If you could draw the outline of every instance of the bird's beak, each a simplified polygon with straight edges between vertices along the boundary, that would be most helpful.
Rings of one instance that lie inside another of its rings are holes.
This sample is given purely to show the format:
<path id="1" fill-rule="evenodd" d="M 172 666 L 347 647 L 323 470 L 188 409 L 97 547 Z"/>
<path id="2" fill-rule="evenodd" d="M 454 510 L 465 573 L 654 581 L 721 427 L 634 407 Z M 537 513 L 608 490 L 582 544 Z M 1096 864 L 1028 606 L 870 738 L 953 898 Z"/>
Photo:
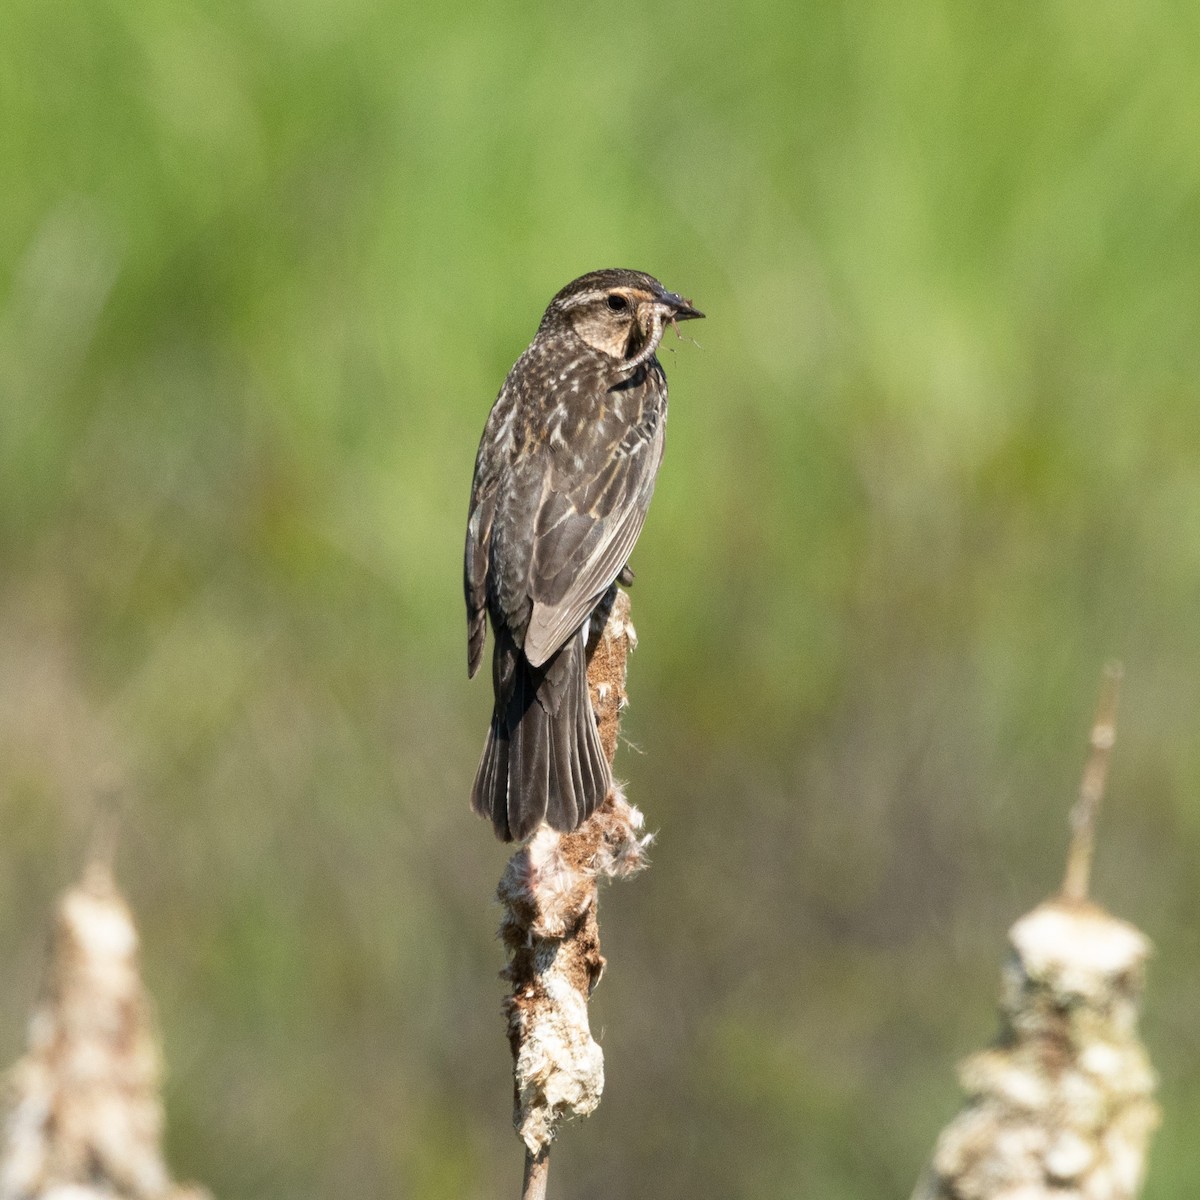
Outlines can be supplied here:
<path id="1" fill-rule="evenodd" d="M 661 303 L 669 307 L 671 311 L 667 319 L 673 321 L 704 318 L 705 314 L 694 307 L 690 301 L 673 292 L 664 291 L 661 297 Z"/>

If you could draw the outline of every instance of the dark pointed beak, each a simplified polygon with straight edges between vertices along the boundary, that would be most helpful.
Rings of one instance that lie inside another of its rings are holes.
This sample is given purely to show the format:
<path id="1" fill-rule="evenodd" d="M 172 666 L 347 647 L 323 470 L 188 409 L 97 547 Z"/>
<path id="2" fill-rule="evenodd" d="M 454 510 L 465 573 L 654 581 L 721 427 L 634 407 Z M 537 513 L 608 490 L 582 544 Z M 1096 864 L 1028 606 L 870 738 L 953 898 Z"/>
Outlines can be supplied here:
<path id="1" fill-rule="evenodd" d="M 690 301 L 673 292 L 664 291 L 661 297 L 662 302 L 670 306 L 673 310 L 671 319 L 678 321 L 692 319 L 699 319 L 704 318 L 705 314 L 694 307 Z"/>

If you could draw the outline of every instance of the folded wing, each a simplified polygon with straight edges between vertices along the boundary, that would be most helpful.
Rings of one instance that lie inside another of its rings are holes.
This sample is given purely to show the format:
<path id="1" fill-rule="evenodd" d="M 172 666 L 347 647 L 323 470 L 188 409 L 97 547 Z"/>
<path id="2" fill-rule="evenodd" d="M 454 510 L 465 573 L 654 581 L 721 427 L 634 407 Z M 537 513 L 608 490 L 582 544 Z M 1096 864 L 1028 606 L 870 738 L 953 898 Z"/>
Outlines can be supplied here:
<path id="1" fill-rule="evenodd" d="M 585 620 L 626 563 L 643 526 L 663 452 L 665 406 L 657 404 L 658 388 L 643 388 L 643 408 L 634 424 L 623 424 L 616 416 L 593 423 L 588 446 L 572 446 L 577 453 L 554 462 L 536 517 L 534 551 L 530 572 L 529 593 L 533 603 L 524 641 L 524 653 L 533 667 L 543 664 Z"/>

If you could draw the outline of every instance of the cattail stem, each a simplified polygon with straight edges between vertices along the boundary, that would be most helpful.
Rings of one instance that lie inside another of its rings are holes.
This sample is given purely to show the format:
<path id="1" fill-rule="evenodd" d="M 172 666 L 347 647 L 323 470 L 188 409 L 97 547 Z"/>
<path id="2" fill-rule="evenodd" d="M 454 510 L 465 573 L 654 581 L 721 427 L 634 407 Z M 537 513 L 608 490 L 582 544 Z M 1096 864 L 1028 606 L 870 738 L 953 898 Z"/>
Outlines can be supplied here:
<path id="1" fill-rule="evenodd" d="M 1078 799 L 1071 813 L 1072 835 L 1061 894 L 1065 900 L 1080 902 L 1086 900 L 1088 896 L 1097 817 L 1106 782 L 1110 756 L 1115 739 L 1115 719 L 1123 670 L 1120 663 L 1112 662 L 1105 667 L 1101 684 L 1101 691 L 1090 739 L 1090 753 L 1084 770 Z"/>
<path id="2" fill-rule="evenodd" d="M 642 834 L 643 817 L 615 785 L 596 812 L 577 829 L 564 835 L 543 824 L 510 861 L 497 891 L 504 910 L 499 932 L 509 954 L 505 975 L 513 987 L 504 1007 L 514 1065 L 514 1125 L 527 1150 L 523 1198 L 544 1200 L 550 1147 L 563 1120 L 589 1114 L 599 1103 L 603 1085 L 603 1054 L 589 1032 L 587 1002 L 606 965 L 600 950 L 597 901 L 599 878 L 628 875 L 645 866 L 644 851 L 650 839 Z M 636 643 L 627 595 L 613 587 L 593 616 L 589 640 L 588 683 L 602 746 L 611 764 L 617 745 L 620 713 L 625 701 L 626 658 Z"/>
<path id="3" fill-rule="evenodd" d="M 1113 740 L 1120 667 L 1107 667 L 1080 794 L 1072 814 L 1073 833 L 1062 891 L 1021 918 L 1009 931 L 1012 955 L 1002 975 L 999 1033 L 991 1046 L 965 1060 L 958 1073 L 966 1098 L 961 1112 L 944 1128 L 912 1200 L 1062 1200 L 1135 1200 L 1140 1191 L 1150 1140 L 1159 1118 L 1155 1076 L 1137 1031 L 1145 963 L 1152 947 L 1141 932 L 1087 899 L 1097 813 Z"/>
<path id="4" fill-rule="evenodd" d="M 80 882 L 61 897 L 42 998 L 31 1022 L 27 1054 L 8 1072 L 0 1144 L 0 1200 L 211 1200 L 204 1189 L 173 1184 L 163 1158 L 162 1052 L 154 1025 L 151 999 L 141 981 L 137 933 L 131 912 L 113 876 L 114 829 L 110 809 L 98 823 L 93 856 Z"/>
<path id="5" fill-rule="evenodd" d="M 547 1193 L 547 1187 L 549 1168 L 549 1147 L 536 1154 L 526 1148 L 524 1180 L 521 1200 L 545 1200 Z"/>

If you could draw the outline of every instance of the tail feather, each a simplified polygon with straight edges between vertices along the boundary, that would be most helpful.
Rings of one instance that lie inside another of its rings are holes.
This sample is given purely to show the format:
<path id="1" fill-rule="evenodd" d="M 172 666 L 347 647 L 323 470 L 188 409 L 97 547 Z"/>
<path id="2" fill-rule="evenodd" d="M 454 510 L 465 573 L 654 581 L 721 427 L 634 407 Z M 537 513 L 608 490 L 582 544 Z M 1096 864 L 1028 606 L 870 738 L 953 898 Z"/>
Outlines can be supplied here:
<path id="1" fill-rule="evenodd" d="M 510 840 L 506 799 L 510 741 L 503 733 L 500 716 L 493 714 L 485 747 L 472 789 L 472 807 L 480 815 L 492 819 L 497 837 L 505 841 Z M 497 806 L 492 800 L 498 795 L 505 799 Z"/>
<path id="2" fill-rule="evenodd" d="M 517 673 L 516 710 L 519 715 L 516 726 L 511 735 L 507 800 L 509 830 L 515 839 L 522 840 L 530 834 L 545 814 L 552 782 L 550 736 L 550 714 L 543 708 L 537 680 L 523 662 Z"/>
<path id="3" fill-rule="evenodd" d="M 578 691 L 569 687 L 563 696 L 557 717 L 551 724 L 551 762 L 552 780 L 556 784 L 557 806 L 553 792 L 548 798 L 547 818 L 555 828 L 574 829 L 580 822 L 581 787 L 582 779 L 574 739 L 578 718 Z"/>
<path id="4" fill-rule="evenodd" d="M 484 751 L 472 790 L 472 808 L 492 820 L 497 835 L 504 841 L 529 837 L 544 819 L 560 831 L 571 831 L 586 819 L 605 797 L 611 785 L 610 771 L 600 742 L 587 689 L 586 660 L 582 636 L 573 636 L 544 666 L 533 668 L 508 635 L 497 636 L 494 667 L 497 701 Z"/>

